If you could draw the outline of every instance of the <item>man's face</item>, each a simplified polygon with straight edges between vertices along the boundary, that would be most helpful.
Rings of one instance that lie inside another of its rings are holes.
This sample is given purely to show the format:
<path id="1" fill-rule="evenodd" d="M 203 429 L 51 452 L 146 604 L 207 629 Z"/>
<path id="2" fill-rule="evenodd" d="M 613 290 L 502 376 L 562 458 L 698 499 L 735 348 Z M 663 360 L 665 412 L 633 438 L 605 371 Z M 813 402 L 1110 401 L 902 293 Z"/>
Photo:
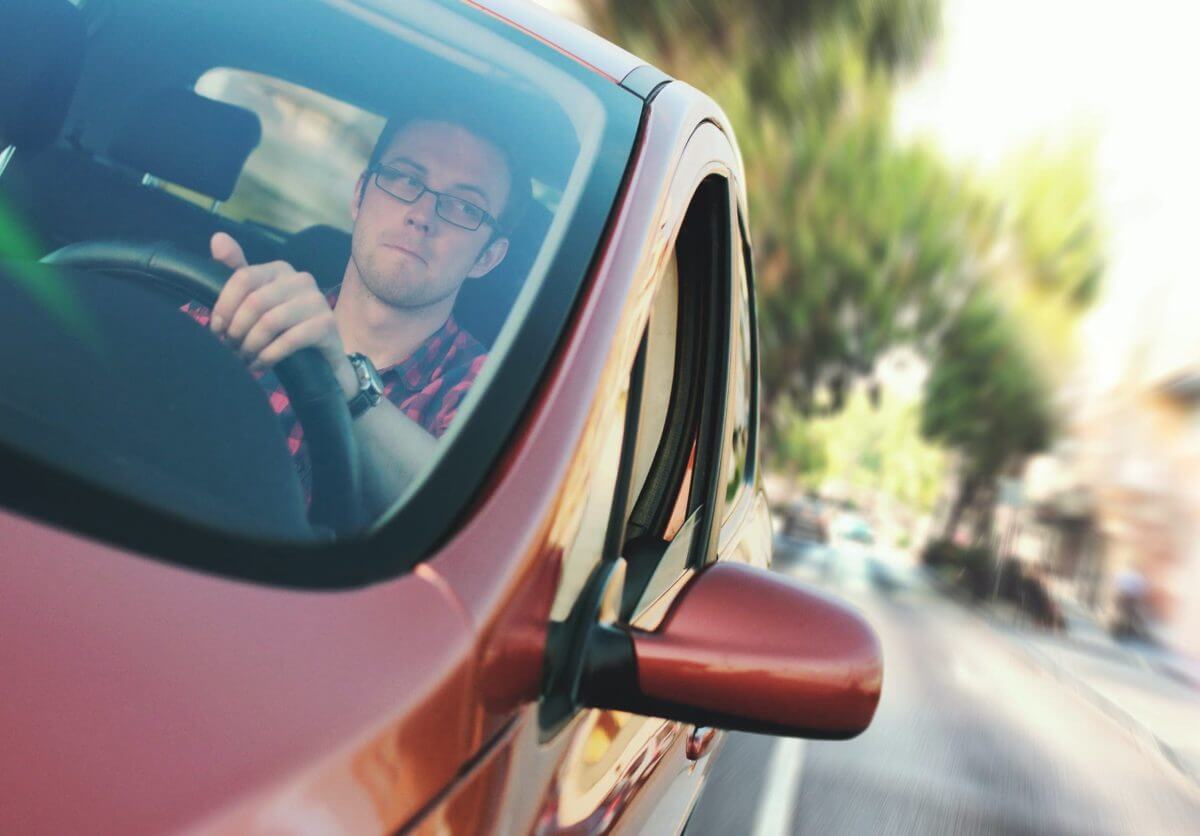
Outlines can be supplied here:
<path id="1" fill-rule="evenodd" d="M 495 229 L 485 221 L 477 230 L 467 230 L 442 219 L 436 212 L 436 196 L 427 192 L 412 204 L 405 204 L 376 187 L 373 176 L 361 182 L 351 209 L 355 221 L 351 260 L 366 288 L 385 303 L 398 307 L 425 307 L 455 296 L 464 279 L 482 276 L 496 266 L 507 251 L 507 238 L 488 243 Z M 470 201 L 495 218 L 503 212 L 509 193 L 510 177 L 505 159 L 496 147 L 457 125 L 433 121 L 413 121 L 396 133 L 379 162 L 418 179 L 431 189 Z"/>

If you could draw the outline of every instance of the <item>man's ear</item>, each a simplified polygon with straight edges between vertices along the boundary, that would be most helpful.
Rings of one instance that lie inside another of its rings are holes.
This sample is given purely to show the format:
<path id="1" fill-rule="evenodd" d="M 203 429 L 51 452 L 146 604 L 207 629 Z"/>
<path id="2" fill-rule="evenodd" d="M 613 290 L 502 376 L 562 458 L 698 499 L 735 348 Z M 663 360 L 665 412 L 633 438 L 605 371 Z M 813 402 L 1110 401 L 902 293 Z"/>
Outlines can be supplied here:
<path id="1" fill-rule="evenodd" d="M 350 209 L 352 220 L 356 221 L 365 194 L 366 182 L 366 174 L 364 173 L 358 178 L 350 205 Z"/>
<path id="2" fill-rule="evenodd" d="M 475 263 L 467 275 L 468 278 L 478 278 L 484 276 L 496 267 L 505 257 L 509 248 L 509 239 L 501 236 L 486 246 L 480 254 Z"/>

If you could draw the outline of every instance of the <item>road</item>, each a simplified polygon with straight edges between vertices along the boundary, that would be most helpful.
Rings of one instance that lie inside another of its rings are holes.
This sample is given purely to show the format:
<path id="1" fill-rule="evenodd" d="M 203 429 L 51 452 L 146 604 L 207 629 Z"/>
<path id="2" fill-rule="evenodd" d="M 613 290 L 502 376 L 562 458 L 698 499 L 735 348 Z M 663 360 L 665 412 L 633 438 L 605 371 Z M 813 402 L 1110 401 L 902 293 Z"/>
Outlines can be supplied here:
<path id="1" fill-rule="evenodd" d="M 1200 834 L 1200 790 L 1077 693 L 1039 668 L 1013 639 L 925 586 L 917 576 L 893 570 L 861 554 L 839 554 L 827 577 L 809 557 L 789 570 L 803 580 L 816 581 L 855 604 L 879 632 L 884 649 L 885 675 L 882 701 L 871 729 L 850 742 L 799 742 L 745 734 L 729 734 L 688 828 L 689 836 L 790 834 L 971 833 L 1140 834 Z"/>

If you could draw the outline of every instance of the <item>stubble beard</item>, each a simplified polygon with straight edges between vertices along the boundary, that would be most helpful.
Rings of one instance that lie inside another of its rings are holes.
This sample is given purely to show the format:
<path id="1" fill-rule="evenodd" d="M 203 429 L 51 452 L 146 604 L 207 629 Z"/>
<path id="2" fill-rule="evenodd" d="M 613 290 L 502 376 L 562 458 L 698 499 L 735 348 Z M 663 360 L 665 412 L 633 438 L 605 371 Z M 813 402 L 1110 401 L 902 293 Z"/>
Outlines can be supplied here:
<path id="1" fill-rule="evenodd" d="M 378 253 L 368 253 L 363 257 L 356 251 L 352 250 L 352 258 L 363 290 L 387 306 L 399 309 L 418 310 L 434 306 L 457 294 L 459 287 L 438 287 L 410 263 L 411 257 L 398 254 L 393 264 L 382 264 L 385 259 L 378 257 Z"/>

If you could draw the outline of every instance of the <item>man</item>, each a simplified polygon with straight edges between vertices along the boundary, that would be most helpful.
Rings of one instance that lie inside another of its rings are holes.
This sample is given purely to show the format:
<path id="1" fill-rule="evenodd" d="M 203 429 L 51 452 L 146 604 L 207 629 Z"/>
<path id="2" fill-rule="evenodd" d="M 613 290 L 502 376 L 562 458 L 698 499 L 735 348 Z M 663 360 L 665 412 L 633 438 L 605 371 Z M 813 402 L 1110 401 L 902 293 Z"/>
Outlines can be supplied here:
<path id="1" fill-rule="evenodd" d="M 354 416 L 353 424 L 360 451 L 364 500 L 371 518 L 387 509 L 431 456 L 437 439 L 446 429 L 485 360 L 484 347 L 455 324 L 451 312 L 463 281 L 483 278 L 505 258 L 509 242 L 504 233 L 528 193 L 529 185 L 500 144 L 455 121 L 423 116 L 388 123 L 380 137 L 367 169 L 358 180 L 350 209 L 354 222 L 351 253 L 340 287 L 327 297 L 311 275 L 282 262 L 249 266 L 237 241 L 223 232 L 211 238 L 212 257 L 234 271 L 207 317 L 193 309 L 191 313 L 241 354 L 252 370 L 265 370 L 301 348 L 316 347 L 332 367 Z M 311 496 L 301 433 L 282 390 L 275 390 L 269 399 L 289 432 L 289 443 Z"/>

